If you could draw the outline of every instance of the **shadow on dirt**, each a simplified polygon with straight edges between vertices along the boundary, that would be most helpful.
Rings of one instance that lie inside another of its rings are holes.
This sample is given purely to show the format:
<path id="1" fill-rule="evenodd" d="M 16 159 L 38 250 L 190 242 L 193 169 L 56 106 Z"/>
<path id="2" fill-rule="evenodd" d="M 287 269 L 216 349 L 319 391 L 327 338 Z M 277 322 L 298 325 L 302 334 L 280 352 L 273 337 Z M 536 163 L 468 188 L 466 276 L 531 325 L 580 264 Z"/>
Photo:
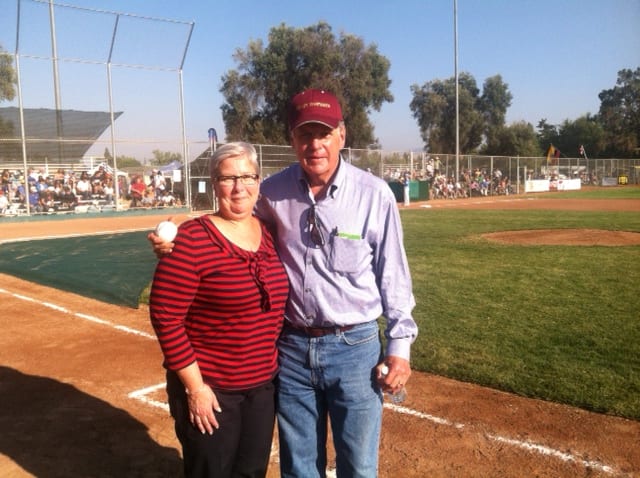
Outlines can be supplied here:
<path id="1" fill-rule="evenodd" d="M 26 471 L 36 476 L 49 478 L 74 476 L 93 477 L 172 477 L 181 476 L 182 465 L 178 452 L 174 449 L 161 446 L 150 437 L 146 426 L 121 409 L 116 408 L 107 402 L 91 396 L 70 385 L 49 378 L 25 374 L 7 367 L 0 367 L 0 402 L 2 406 L 0 417 L 0 452 L 14 461 Z"/>

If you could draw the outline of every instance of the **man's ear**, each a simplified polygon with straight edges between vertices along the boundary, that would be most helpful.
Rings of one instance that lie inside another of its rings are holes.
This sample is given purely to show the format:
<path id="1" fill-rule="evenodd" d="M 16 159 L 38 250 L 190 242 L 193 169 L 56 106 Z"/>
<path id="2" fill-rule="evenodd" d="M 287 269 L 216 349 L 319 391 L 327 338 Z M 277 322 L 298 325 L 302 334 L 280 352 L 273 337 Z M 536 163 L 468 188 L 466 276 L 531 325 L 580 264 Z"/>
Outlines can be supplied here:
<path id="1" fill-rule="evenodd" d="M 345 145 L 346 139 L 346 128 L 344 124 L 345 123 L 340 123 L 339 126 L 339 131 L 341 143 L 341 145 L 340 149 L 343 149 Z"/>

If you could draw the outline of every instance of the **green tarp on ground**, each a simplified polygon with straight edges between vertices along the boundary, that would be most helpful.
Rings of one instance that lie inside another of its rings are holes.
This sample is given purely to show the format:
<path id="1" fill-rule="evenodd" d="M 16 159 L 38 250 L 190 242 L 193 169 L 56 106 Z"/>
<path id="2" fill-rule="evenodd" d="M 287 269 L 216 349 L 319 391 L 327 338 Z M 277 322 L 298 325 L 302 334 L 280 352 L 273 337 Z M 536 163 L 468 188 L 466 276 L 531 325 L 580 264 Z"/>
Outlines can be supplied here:
<path id="1" fill-rule="evenodd" d="M 148 231 L 41 240 L 33 240 L 26 242 L 5 243 L 0 245 L 0 272 L 33 282 L 114 304 L 137 308 L 140 294 L 151 281 L 157 261 L 146 238 Z"/>

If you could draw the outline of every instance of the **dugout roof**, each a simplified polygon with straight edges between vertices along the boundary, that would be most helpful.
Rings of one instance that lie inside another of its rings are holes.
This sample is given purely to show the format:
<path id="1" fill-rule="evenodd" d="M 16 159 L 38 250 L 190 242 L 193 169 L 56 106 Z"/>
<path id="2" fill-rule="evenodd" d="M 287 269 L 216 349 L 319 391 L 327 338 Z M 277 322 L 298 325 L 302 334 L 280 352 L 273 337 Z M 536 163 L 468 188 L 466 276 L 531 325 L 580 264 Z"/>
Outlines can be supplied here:
<path id="1" fill-rule="evenodd" d="M 28 158 L 59 158 L 61 150 L 65 159 L 76 160 L 82 158 L 95 141 L 101 136 L 110 125 L 110 113 L 106 112 L 92 111 L 60 110 L 60 136 L 64 141 L 59 144 L 57 140 L 58 136 L 58 116 L 55 109 L 35 108 L 24 108 L 24 120 L 27 142 L 26 146 Z M 0 120 L 4 124 L 2 128 L 2 138 L 21 140 L 20 116 L 18 107 L 0 108 Z M 123 112 L 114 112 L 114 120 L 120 116 Z M 62 148 L 58 148 L 61 143 Z"/>

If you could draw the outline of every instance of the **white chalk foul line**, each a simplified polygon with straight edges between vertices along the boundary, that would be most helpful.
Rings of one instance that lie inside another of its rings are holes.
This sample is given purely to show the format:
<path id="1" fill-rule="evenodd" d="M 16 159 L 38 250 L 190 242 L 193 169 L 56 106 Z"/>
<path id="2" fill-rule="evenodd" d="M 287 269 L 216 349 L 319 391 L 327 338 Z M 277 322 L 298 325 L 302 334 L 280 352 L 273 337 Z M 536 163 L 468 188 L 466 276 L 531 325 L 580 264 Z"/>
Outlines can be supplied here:
<path id="1" fill-rule="evenodd" d="M 35 241 L 65 238 L 71 238 L 104 235 L 119 234 L 135 232 L 151 231 L 154 228 L 148 227 L 144 228 L 133 228 L 117 230 L 94 231 L 82 233 L 72 233 L 52 235 L 28 237 L 24 237 L 0 240 L 0 244 L 4 244 Z"/>
<path id="2" fill-rule="evenodd" d="M 108 326 L 116 330 L 154 340 L 157 338 L 154 335 L 125 326 L 112 323 L 112 322 L 79 312 L 73 312 L 64 307 L 48 302 L 42 302 L 41 300 L 21 294 L 11 292 L 4 289 L 0 289 L 0 293 L 10 295 L 18 299 L 38 304 L 56 311 L 67 314 L 102 325 Z"/>
<path id="3" fill-rule="evenodd" d="M 129 393 L 128 396 L 129 398 L 136 399 L 144 403 L 154 407 L 162 409 L 169 412 L 169 408 L 168 403 L 152 399 L 147 396 L 166 386 L 166 382 L 163 382 L 158 384 L 151 386 Z"/>
<path id="4" fill-rule="evenodd" d="M 485 437 L 490 440 L 502 443 L 531 452 L 560 459 L 562 461 L 580 464 L 586 468 L 593 469 L 609 474 L 617 474 L 615 468 L 597 461 L 583 459 L 573 454 L 564 452 L 542 445 L 529 441 L 524 441 L 510 438 L 495 434 L 485 434 Z M 465 428 L 464 424 L 449 421 L 445 419 L 404 407 L 385 402 L 384 407 L 389 409 L 397 413 L 406 414 L 430 421 L 441 425 L 448 426 L 458 429 Z"/>
<path id="5" fill-rule="evenodd" d="M 528 451 L 538 453 L 542 455 L 554 457 L 562 461 L 578 463 L 587 468 L 595 469 L 608 474 L 616 474 L 615 468 L 597 461 L 583 459 L 575 455 L 561 451 L 529 441 L 524 441 L 493 434 L 485 434 L 488 439 Z M 82 313 L 73 312 L 63 307 L 20 294 L 14 293 L 0 288 L 0 293 L 10 295 L 18 299 L 39 304 L 57 311 L 75 316 L 92 322 L 111 327 L 120 331 L 150 339 L 157 339 L 154 335 L 124 326 L 118 325 L 102 319 Z M 460 423 L 452 422 L 446 419 L 389 403 L 385 403 L 384 407 L 397 413 L 406 414 L 430 421 L 437 424 L 461 429 L 466 426 Z M 165 386 L 164 382 L 129 393 L 127 397 L 139 400 L 149 405 L 168 411 L 169 407 L 167 403 L 148 398 L 148 395 Z"/>

